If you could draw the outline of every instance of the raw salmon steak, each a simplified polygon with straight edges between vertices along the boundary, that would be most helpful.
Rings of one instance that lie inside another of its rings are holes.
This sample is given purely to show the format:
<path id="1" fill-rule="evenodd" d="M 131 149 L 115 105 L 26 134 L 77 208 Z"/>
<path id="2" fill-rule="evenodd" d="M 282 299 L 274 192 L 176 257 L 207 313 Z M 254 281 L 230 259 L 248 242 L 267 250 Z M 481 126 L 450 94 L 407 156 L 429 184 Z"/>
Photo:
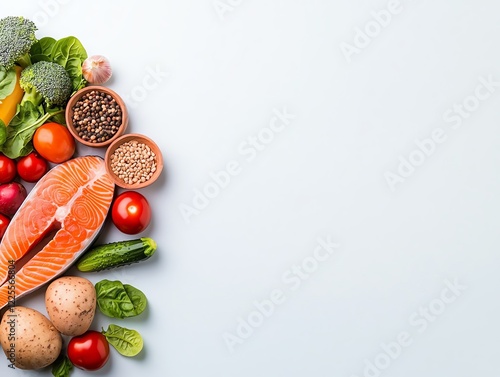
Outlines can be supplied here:
<path id="1" fill-rule="evenodd" d="M 114 194 L 114 184 L 106 172 L 104 160 L 97 156 L 85 156 L 73 159 L 54 167 L 36 184 L 12 219 L 0 244 L 0 309 L 13 302 L 12 288 L 15 288 L 15 299 L 31 293 L 53 279 L 65 272 L 92 243 L 98 235 L 106 219 Z M 31 251 L 35 252 L 37 244 L 44 245 L 32 258 L 26 261 L 22 258 Z M 9 273 L 18 262 L 22 267 L 15 274 Z"/>

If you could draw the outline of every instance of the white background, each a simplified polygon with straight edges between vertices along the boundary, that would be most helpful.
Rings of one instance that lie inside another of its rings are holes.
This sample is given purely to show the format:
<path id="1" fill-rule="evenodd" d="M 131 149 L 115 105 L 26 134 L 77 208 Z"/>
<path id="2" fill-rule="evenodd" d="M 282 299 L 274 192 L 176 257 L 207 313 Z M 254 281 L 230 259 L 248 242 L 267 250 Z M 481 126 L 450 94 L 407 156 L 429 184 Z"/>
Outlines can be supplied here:
<path id="1" fill-rule="evenodd" d="M 113 277 L 142 289 L 149 298 L 149 310 L 138 318 L 120 321 L 97 315 L 95 329 L 113 322 L 141 331 L 146 346 L 141 356 L 129 360 L 113 351 L 110 363 L 95 376 L 246 377 L 291 376 L 346 377 L 357 376 L 418 377 L 499 375 L 500 300 L 498 293 L 500 187 L 500 86 L 492 86 L 487 99 L 475 102 L 472 97 L 482 80 L 500 81 L 500 15 L 497 1 L 403 0 L 386 26 L 349 61 L 341 49 L 342 43 L 354 45 L 357 28 L 373 27 L 374 13 L 388 8 L 388 1 L 266 0 L 228 1 L 228 11 L 218 14 L 212 0 L 140 1 L 3 1 L 0 16 L 21 15 L 39 21 L 38 37 L 78 36 L 90 54 L 106 54 L 115 70 L 109 85 L 126 99 L 131 118 L 129 131 L 143 133 L 156 140 L 165 155 L 165 173 L 152 187 L 141 190 L 153 206 L 153 224 L 141 235 L 153 237 L 160 247 L 152 260 L 114 272 L 86 275 L 93 281 Z M 239 174 L 188 223 L 179 211 L 180 204 L 191 205 L 197 189 L 202 191 L 231 160 L 239 162 Z M 383 174 L 397 172 L 401 156 L 407 159 L 417 149 L 415 139 L 422 141 L 441 128 L 446 137 L 408 178 L 391 190 Z M 223 337 L 229 333 L 237 336 L 238 325 L 255 311 L 254 301 L 268 300 L 276 288 L 284 294 L 283 302 L 249 336 L 231 349 Z M 296 117 L 250 162 L 239 150 L 240 145 L 269 125 L 275 110 L 285 109 Z M 320 263 L 296 291 L 282 275 L 310 260 L 321 236 L 341 245 L 329 259 Z M 442 116 L 465 100 L 473 109 L 455 130 Z M 411 344 L 385 358 L 382 344 L 392 344 L 402 332 L 410 337 Z M 431 305 L 436 315 L 424 331 L 411 320 L 420 310 Z M 448 282 L 461 285 L 460 295 L 447 305 L 440 300 Z M 4 359 L 1 376 L 49 376 L 51 371 L 27 372 L 9 370 Z M 129 239 L 108 224 L 99 242 Z M 18 303 L 44 310 L 42 292 Z M 385 367 L 379 372 L 366 372 L 366 366 L 377 361 Z M 139 89 L 143 82 L 150 83 L 148 90 Z M 151 71 L 161 72 L 152 82 Z M 78 370 L 73 376 L 88 375 Z"/>

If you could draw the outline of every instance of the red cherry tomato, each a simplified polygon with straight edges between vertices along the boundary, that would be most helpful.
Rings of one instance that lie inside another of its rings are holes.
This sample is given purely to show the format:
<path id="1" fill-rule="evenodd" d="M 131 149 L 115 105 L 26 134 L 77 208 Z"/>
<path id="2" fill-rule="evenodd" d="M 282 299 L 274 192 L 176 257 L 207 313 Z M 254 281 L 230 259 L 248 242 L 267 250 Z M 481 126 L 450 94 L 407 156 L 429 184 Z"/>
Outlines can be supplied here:
<path id="1" fill-rule="evenodd" d="M 145 230 L 151 221 L 151 211 L 149 203 L 143 195 L 133 191 L 125 191 L 116 198 L 112 207 L 112 220 L 116 227 L 122 232 L 128 234 L 136 234 Z"/>
<path id="2" fill-rule="evenodd" d="M 15 178 L 16 174 L 16 166 L 15 161 L 11 159 L 4 155 L 0 155 L 0 184 L 12 182 L 11 181 Z"/>
<path id="3" fill-rule="evenodd" d="M 102 368 L 108 360 L 109 356 L 109 344 L 104 335 L 97 331 L 89 330 L 82 335 L 73 337 L 68 343 L 67 352 L 68 357 L 73 364 L 80 369 L 92 371 Z"/>
<path id="4" fill-rule="evenodd" d="M 17 166 L 18 174 L 20 178 L 27 182 L 36 182 L 46 173 L 48 169 L 48 165 L 47 161 L 36 153 L 32 152 L 18 161 Z"/>
<path id="5" fill-rule="evenodd" d="M 0 240 L 1 240 L 9 224 L 10 220 L 5 216 L 1 214 L 0 215 Z"/>

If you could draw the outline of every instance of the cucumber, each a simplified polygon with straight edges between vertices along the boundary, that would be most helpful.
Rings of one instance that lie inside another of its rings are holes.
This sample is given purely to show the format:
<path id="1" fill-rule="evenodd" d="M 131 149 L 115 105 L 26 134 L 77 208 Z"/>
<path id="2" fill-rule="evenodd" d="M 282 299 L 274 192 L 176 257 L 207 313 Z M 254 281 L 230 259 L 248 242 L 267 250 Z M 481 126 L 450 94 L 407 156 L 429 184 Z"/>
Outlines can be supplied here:
<path id="1" fill-rule="evenodd" d="M 77 269 L 82 272 L 94 272 L 109 269 L 143 261 L 149 259 L 154 253 L 157 247 L 156 243 L 152 238 L 145 237 L 139 239 L 115 242 L 97 246 L 84 254 L 77 264 Z"/>

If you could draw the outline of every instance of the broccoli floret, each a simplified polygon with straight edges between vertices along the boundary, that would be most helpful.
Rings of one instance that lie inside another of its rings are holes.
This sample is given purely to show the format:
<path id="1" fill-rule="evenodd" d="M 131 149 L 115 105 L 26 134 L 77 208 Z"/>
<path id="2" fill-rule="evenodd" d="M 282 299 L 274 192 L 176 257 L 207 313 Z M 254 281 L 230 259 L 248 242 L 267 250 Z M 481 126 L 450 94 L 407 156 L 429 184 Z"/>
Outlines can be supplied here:
<path id="1" fill-rule="evenodd" d="M 65 69 L 61 65 L 52 62 L 40 61 L 24 69 L 21 74 L 20 81 L 20 86 L 25 92 L 21 104 L 22 106 L 27 100 L 38 106 L 44 101 L 48 107 L 55 106 L 60 106 L 64 105 L 72 94 L 72 83 L 69 75 Z"/>
<path id="2" fill-rule="evenodd" d="M 35 36 L 36 26 L 31 20 L 21 17 L 10 16 L 0 19 L 0 66 L 3 66 L 7 70 L 11 68 L 16 63 L 23 67 L 25 67 L 31 64 L 29 53 L 31 47 L 37 40 Z"/>

